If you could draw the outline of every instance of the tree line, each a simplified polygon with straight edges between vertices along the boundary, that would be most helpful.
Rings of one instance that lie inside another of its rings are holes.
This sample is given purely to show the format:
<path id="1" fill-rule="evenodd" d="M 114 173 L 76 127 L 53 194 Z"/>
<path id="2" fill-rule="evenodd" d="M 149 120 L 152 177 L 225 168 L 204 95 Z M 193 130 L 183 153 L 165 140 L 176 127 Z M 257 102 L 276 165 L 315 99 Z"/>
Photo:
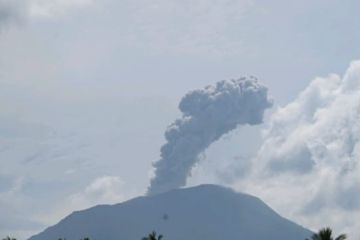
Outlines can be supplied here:
<path id="1" fill-rule="evenodd" d="M 315 233 L 313 234 L 310 239 L 304 239 L 307 240 L 345 240 L 347 239 L 347 235 L 345 234 L 340 234 L 339 236 L 335 237 L 333 236 L 333 232 L 331 228 L 328 227 L 320 229 L 317 233 Z M 159 235 L 154 231 L 153 231 L 141 239 L 142 240 L 161 240 L 163 239 L 163 235 Z M 8 236 L 2 239 L 3 240 L 16 240 L 18 239 Z M 90 240 L 90 238 L 86 237 L 81 239 L 79 240 Z M 57 240 L 66 240 L 66 238 L 60 238 Z"/>

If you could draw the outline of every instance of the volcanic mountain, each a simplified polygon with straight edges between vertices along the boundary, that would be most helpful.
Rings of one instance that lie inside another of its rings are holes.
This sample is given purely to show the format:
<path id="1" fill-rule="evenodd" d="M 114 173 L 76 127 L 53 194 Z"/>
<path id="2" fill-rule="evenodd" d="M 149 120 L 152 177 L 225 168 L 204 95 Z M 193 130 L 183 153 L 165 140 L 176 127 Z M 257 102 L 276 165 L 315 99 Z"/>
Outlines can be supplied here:
<path id="1" fill-rule="evenodd" d="M 99 205 L 85 210 L 72 213 L 57 224 L 30 238 L 29 240 L 55 240 L 59 238 L 65 238 L 69 240 L 78 240 L 85 237 L 89 237 L 93 240 L 139 240 L 153 230 L 164 235 L 164 240 L 231 240 L 302 240 L 312 235 L 310 231 L 282 217 L 269 207 L 262 200 L 250 195 L 236 192 L 230 189 L 214 185 L 201 185 L 196 187 L 174 190 L 156 195 L 139 197 L 125 202 L 113 205 Z"/>

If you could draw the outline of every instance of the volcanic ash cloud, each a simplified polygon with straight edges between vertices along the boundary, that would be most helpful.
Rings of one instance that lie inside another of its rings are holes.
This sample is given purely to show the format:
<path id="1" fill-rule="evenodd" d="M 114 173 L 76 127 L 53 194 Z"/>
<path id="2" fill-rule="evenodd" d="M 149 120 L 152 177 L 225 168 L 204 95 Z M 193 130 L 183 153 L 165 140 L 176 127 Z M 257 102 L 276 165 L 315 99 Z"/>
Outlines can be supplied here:
<path id="1" fill-rule="evenodd" d="M 254 77 L 244 78 L 246 77 L 235 80 L 226 80 L 218 82 L 215 86 L 208 86 L 203 89 L 192 91 L 185 95 L 179 104 L 179 108 L 182 112 L 183 116 L 170 125 L 165 132 L 166 144 L 161 147 L 161 159 L 154 163 L 155 175 L 150 184 L 148 191 L 149 195 L 155 194 L 178 188 L 184 186 L 194 164 L 197 163 L 199 154 L 203 152 L 214 142 L 240 125 L 248 124 L 253 125 L 262 123 L 264 111 L 268 108 L 272 106 L 272 101 L 268 98 L 267 88 L 262 85 Z"/>

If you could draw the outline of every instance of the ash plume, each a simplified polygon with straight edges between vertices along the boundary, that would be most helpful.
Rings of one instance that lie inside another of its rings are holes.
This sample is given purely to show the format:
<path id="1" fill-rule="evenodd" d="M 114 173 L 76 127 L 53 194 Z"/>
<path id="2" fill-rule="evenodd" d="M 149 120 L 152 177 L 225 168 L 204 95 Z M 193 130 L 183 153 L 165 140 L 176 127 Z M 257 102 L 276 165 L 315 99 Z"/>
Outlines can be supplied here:
<path id="1" fill-rule="evenodd" d="M 225 134 L 233 130 L 238 126 L 247 124 L 254 125 L 262 123 L 264 111 L 268 108 L 272 106 L 272 101 L 268 97 L 267 88 L 260 84 L 255 77 L 244 78 L 244 77 L 236 80 L 224 80 L 219 82 L 214 86 L 208 86 L 203 89 L 192 91 L 185 95 L 179 104 L 179 108 L 182 112 L 183 116 L 170 125 L 165 133 L 166 143 L 161 149 L 161 159 L 153 164 L 155 171 L 155 176 L 151 180 L 148 190 L 148 195 L 156 194 L 184 186 L 187 178 L 190 174 L 193 166 L 199 161 L 198 155 L 203 152 L 214 142 L 218 140 Z"/>

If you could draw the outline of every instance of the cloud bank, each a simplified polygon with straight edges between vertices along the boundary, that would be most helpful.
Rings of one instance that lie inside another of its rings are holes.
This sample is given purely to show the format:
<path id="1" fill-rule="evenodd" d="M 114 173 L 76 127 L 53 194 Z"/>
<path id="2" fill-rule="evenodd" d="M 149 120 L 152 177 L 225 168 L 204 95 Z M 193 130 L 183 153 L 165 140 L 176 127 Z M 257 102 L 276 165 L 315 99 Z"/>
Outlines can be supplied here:
<path id="1" fill-rule="evenodd" d="M 269 126 L 264 133 L 264 141 L 261 148 L 253 162 L 253 176 L 245 183 L 241 183 L 242 187 L 246 186 L 249 191 L 263 198 L 277 208 L 285 212 L 290 210 L 290 216 L 306 225 L 322 227 L 326 218 L 326 224 L 337 227 L 341 231 L 346 231 L 359 236 L 360 224 L 348 220 L 349 216 L 360 216 L 360 169 L 359 165 L 360 153 L 360 61 L 353 61 L 343 77 L 333 74 L 325 78 L 316 78 L 309 85 L 294 101 L 283 107 L 277 109 L 270 117 Z M 286 196 L 286 198 L 278 198 L 278 196 Z"/>
<path id="2" fill-rule="evenodd" d="M 155 194 L 177 188 L 185 185 L 187 177 L 189 176 L 193 167 L 199 160 L 198 156 L 208 148 L 211 144 L 219 139 L 225 134 L 236 128 L 237 126 L 246 124 L 253 125 L 262 123 L 264 111 L 272 105 L 267 93 L 267 88 L 258 83 L 257 79 L 252 77 L 233 80 L 219 82 L 214 86 L 208 86 L 204 89 L 192 91 L 185 95 L 179 104 L 179 108 L 183 114 L 182 118 L 178 119 L 168 127 L 165 136 L 167 142 L 161 149 L 161 159 L 154 163 L 155 171 L 155 177 L 151 180 L 151 184 L 148 190 L 148 194 Z"/>

